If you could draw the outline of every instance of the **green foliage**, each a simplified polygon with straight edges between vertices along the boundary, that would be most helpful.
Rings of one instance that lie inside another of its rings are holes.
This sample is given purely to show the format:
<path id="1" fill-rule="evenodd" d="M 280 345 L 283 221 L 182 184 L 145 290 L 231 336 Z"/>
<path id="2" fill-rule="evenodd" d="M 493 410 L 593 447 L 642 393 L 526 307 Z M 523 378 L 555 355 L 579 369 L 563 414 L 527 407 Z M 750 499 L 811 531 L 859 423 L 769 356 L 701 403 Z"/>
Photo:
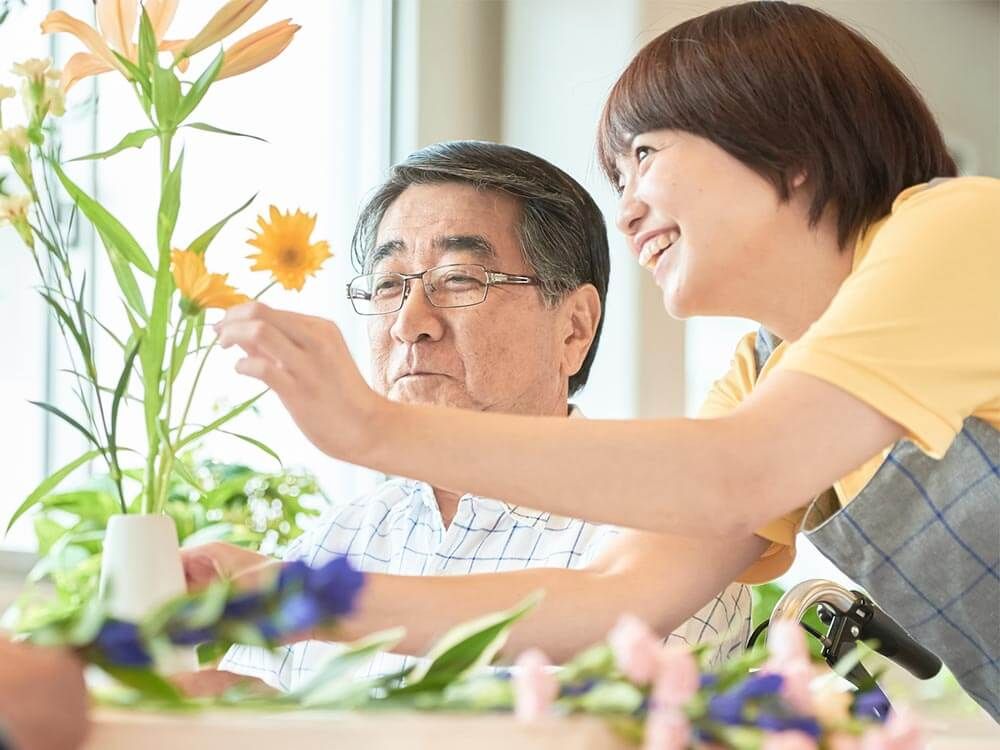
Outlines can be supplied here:
<path id="1" fill-rule="evenodd" d="M 274 555 L 280 553 L 329 502 L 312 476 L 302 471 L 283 470 L 273 473 L 262 472 L 245 465 L 197 459 L 192 453 L 180 456 L 167 488 L 164 512 L 174 519 L 181 544 L 191 546 L 212 541 L 228 542 Z M 96 594 L 105 527 L 111 516 L 121 512 L 115 483 L 110 476 L 97 476 L 78 489 L 59 493 L 53 491 L 58 482 L 49 481 L 30 498 L 40 509 L 33 519 L 40 559 L 29 575 L 30 584 L 46 583 L 55 588 L 55 598 L 44 595 L 42 589 L 33 585 L 15 605 L 19 629 L 31 629 L 79 610 Z M 141 472 L 124 471 L 125 486 L 133 492 L 132 506 L 141 499 Z M 193 491 L 181 471 L 196 477 L 205 490 L 204 495 Z M 84 455 L 89 459 L 96 457 L 96 450 Z"/>

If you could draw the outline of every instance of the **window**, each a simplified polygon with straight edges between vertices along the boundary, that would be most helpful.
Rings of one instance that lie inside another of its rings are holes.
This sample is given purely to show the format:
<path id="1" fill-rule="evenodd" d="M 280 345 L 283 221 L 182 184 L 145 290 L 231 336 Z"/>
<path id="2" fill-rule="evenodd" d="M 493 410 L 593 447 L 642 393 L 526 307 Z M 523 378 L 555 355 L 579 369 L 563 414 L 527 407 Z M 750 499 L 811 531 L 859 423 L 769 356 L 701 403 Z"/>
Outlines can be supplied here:
<path id="1" fill-rule="evenodd" d="M 388 76 L 391 33 L 389 1 L 339 0 L 329 3 L 298 3 L 291 11 L 302 28 L 284 55 L 251 74 L 218 82 L 198 109 L 196 120 L 266 138 L 268 144 L 185 128 L 175 143 L 186 148 L 181 210 L 174 243 L 186 243 L 259 191 L 253 205 L 231 221 L 214 242 L 208 257 L 209 270 L 230 273 L 231 281 L 252 295 L 268 283 L 265 274 L 249 273 L 247 237 L 257 215 L 273 203 L 285 210 L 299 208 L 319 216 L 314 237 L 329 239 L 334 256 L 301 294 L 273 288 L 263 299 L 272 305 L 336 319 L 360 362 L 367 360 L 363 328 L 343 295 L 343 284 L 351 275 L 349 244 L 358 205 L 388 167 Z M 46 329 L 46 312 L 33 290 L 34 270 L 12 231 L 0 230 L 5 272 L 0 278 L 0 348 L 15 355 L 0 363 L 0 406 L 8 424 L 1 442 L 8 480 L 0 501 L 0 517 L 5 521 L 43 476 L 80 453 L 58 425 L 48 426 L 42 412 L 25 401 L 52 398 L 73 408 L 68 382 L 57 376 L 66 393 L 45 390 L 58 365 L 55 352 L 64 348 L 56 331 Z M 148 248 L 155 242 L 157 152 L 151 142 L 143 151 L 128 150 L 99 163 L 89 183 L 86 167 L 73 174 Z M 265 396 L 258 415 L 242 415 L 240 430 L 265 439 L 289 464 L 313 470 L 332 499 L 350 497 L 365 485 L 367 473 L 323 456 L 301 436 L 275 397 Z M 65 122 L 64 157 L 68 158 L 113 146 L 125 133 L 146 126 L 130 88 L 108 74 L 96 80 L 97 106 L 84 117 Z M 255 393 L 259 385 L 232 372 L 236 353 L 214 352 L 191 411 L 206 423 L 220 404 L 233 405 Z M 0 30 L 1 68 L 8 71 L 12 60 L 48 54 L 49 40 L 34 32 L 47 9 L 16 10 Z M 103 248 L 81 232 L 79 255 L 92 281 L 99 317 L 116 328 L 125 324 L 116 284 L 105 261 Z M 205 446 L 206 453 L 222 460 L 240 460 L 266 470 L 274 461 L 251 446 L 223 435 L 213 435 Z M 169 36 L 183 39 L 194 33 L 210 14 L 202 3 L 181 4 Z M 259 12 L 233 39 L 286 17 L 290 9 L 273 3 Z M 143 447 L 141 409 L 122 425 L 123 443 Z M 113 343 L 97 351 L 99 371 L 118 372 L 122 355 Z M 27 547 L 31 541 L 30 521 L 20 521 L 4 544 Z M 93 19 L 93 5 L 87 0 L 67 0 L 60 4 L 77 17 Z M 60 38 L 57 61 L 78 50 L 76 41 Z M 71 93 L 71 104 L 85 96 L 89 81 Z M 187 382 L 194 367 L 187 364 Z"/>

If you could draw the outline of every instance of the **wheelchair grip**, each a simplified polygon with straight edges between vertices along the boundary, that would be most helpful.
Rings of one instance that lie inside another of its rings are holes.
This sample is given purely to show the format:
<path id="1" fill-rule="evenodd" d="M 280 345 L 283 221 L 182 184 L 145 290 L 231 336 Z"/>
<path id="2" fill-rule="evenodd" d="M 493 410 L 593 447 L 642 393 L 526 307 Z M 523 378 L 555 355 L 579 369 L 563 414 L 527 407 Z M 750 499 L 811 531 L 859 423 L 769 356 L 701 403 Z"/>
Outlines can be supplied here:
<path id="1" fill-rule="evenodd" d="M 903 667 L 919 679 L 929 679 L 937 674 L 943 665 L 937 656 L 914 640 L 897 622 L 875 605 L 869 605 L 871 610 L 870 618 L 865 622 L 861 639 L 875 639 L 879 644 L 875 650 Z"/>

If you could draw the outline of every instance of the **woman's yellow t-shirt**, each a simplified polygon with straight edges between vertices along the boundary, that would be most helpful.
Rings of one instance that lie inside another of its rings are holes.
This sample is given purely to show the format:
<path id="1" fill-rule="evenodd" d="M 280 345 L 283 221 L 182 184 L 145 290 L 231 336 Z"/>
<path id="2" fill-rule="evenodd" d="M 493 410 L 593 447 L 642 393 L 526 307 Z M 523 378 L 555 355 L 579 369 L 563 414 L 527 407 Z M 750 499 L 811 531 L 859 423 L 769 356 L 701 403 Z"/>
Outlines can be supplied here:
<path id="1" fill-rule="evenodd" d="M 907 437 L 929 456 L 942 458 L 967 417 L 975 416 L 1000 429 L 1000 179 L 968 177 L 912 187 L 898 196 L 889 215 L 869 228 L 855 246 L 852 271 L 824 313 L 797 342 L 780 344 L 760 372 L 756 372 L 754 348 L 756 334 L 748 334 L 738 345 L 730 372 L 715 384 L 700 412 L 701 417 L 723 416 L 737 406 L 772 371 L 779 368 L 810 374 L 847 391 L 903 426 Z M 794 559 L 794 543 L 805 507 L 769 524 L 757 533 L 773 542 L 766 554 L 740 578 L 749 582 L 765 581 L 783 573 Z M 885 458 L 886 450 L 835 483 L 834 489 L 841 504 L 848 504 L 868 482 Z"/>

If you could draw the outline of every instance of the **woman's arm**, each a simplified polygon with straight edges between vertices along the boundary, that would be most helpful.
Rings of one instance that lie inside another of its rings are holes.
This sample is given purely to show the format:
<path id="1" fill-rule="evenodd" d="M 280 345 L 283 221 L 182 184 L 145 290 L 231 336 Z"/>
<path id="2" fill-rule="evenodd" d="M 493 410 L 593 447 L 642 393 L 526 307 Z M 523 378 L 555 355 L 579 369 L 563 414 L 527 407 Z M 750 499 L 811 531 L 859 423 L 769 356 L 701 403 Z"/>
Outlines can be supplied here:
<path id="1" fill-rule="evenodd" d="M 850 394 L 813 376 L 778 370 L 730 415 L 725 418 L 611 421 L 516 416 L 397 404 L 376 395 L 362 379 L 335 324 L 253 303 L 230 310 L 218 328 L 223 346 L 237 345 L 247 353 L 236 369 L 264 381 L 275 391 L 306 436 L 329 455 L 391 474 L 406 476 L 572 517 L 688 536 L 746 537 L 767 522 L 797 508 L 903 435 L 902 427 Z"/>

